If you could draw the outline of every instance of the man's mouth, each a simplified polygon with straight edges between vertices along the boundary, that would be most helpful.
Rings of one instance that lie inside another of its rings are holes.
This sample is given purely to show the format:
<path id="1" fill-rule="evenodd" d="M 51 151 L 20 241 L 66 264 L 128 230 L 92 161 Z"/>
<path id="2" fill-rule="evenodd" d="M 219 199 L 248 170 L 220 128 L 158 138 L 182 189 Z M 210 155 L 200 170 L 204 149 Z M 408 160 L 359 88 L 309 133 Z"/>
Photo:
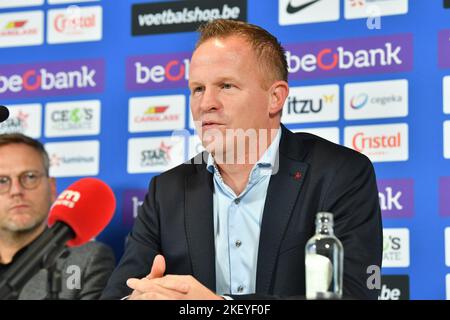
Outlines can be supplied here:
<path id="1" fill-rule="evenodd" d="M 213 121 L 202 121 L 202 129 L 205 130 L 216 129 L 221 126 L 223 125 L 223 124 Z"/>

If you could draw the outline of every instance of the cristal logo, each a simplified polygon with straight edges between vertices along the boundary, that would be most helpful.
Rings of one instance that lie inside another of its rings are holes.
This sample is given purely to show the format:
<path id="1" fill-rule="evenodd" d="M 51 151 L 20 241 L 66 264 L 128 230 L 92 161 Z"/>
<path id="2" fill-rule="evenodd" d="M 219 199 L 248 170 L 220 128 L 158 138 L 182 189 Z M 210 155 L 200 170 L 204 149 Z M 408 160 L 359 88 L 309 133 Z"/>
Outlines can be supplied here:
<path id="1" fill-rule="evenodd" d="M 392 135 L 379 135 L 373 136 L 367 135 L 363 132 L 358 132 L 360 133 L 355 134 L 352 141 L 352 145 L 355 150 L 360 152 L 364 152 L 368 149 L 374 150 L 379 149 L 390 149 L 399 148 L 401 145 L 401 132 L 398 132 Z"/>
<path id="2" fill-rule="evenodd" d="M 86 29 L 93 28 L 95 27 L 97 23 L 95 14 L 91 14 L 86 16 L 74 15 L 58 14 L 55 18 L 54 23 L 54 27 L 57 32 L 64 33 L 77 33 L 81 32 Z"/>
<path id="3" fill-rule="evenodd" d="M 359 109 L 360 109 L 366 105 L 368 101 L 369 96 L 365 93 L 362 93 L 358 95 L 351 98 L 350 105 L 351 108 L 356 110 Z"/>
<path id="4" fill-rule="evenodd" d="M 401 35 L 355 39 L 348 39 L 332 41 L 298 44 L 286 45 L 286 57 L 291 78 L 295 80 L 300 79 L 342 75 L 347 75 L 388 72 L 397 71 L 406 71 L 412 69 L 412 35 L 411 34 Z"/>
<path id="5" fill-rule="evenodd" d="M 61 205 L 65 206 L 69 208 L 74 208 L 76 204 L 79 200 L 81 198 L 81 194 L 78 191 L 66 190 L 59 195 L 57 199 L 52 206 Z"/>
<path id="6" fill-rule="evenodd" d="M 172 148 L 172 146 L 167 146 L 162 140 L 160 145 L 157 149 L 143 150 L 141 153 L 141 166 L 167 165 L 170 161 L 171 160 L 170 155 L 170 151 Z"/>
<path id="7" fill-rule="evenodd" d="M 9 97 L 24 96 L 28 97 L 53 94 L 57 92 L 63 94 L 70 92 L 75 92 L 79 93 L 88 92 L 98 92 L 103 90 L 103 72 L 104 64 L 102 60 L 89 60 L 84 62 L 72 61 L 45 63 L 38 65 L 22 65 L 0 66 L 0 96 L 5 98 Z"/>

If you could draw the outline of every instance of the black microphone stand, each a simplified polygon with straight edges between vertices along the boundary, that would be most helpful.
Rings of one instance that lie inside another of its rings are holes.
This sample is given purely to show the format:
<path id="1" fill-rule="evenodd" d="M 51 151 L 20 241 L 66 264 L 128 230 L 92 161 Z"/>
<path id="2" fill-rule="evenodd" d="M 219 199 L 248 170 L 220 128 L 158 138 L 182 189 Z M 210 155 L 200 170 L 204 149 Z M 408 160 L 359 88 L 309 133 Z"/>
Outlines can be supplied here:
<path id="1" fill-rule="evenodd" d="M 52 228 L 46 229 L 42 235 L 34 242 L 30 245 L 24 255 L 20 257 L 8 271 L 4 273 L 2 278 L 0 278 L 0 300 L 13 299 L 17 299 L 23 286 L 42 268 L 47 269 L 52 266 L 63 251 L 66 242 L 75 236 L 72 230 L 65 224 L 57 221 Z M 53 273 L 51 268 L 49 275 L 51 282 L 51 290 L 58 291 L 56 278 L 61 276 L 56 273 Z M 53 285 L 57 288 L 53 289 Z M 61 280 L 58 284 L 61 285 Z"/>

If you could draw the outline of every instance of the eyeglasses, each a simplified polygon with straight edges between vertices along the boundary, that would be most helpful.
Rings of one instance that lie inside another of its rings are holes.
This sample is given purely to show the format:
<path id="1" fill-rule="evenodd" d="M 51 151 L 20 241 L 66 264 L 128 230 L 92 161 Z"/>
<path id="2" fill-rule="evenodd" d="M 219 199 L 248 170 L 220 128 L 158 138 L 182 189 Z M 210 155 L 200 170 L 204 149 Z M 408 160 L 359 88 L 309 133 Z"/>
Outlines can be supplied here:
<path id="1" fill-rule="evenodd" d="M 25 189 L 29 190 L 34 189 L 39 185 L 41 180 L 44 175 L 43 173 L 36 171 L 27 171 L 22 173 L 18 176 L 18 180 L 21 186 Z M 12 178 L 9 176 L 0 176 L 0 194 L 6 193 L 10 191 L 12 183 Z"/>

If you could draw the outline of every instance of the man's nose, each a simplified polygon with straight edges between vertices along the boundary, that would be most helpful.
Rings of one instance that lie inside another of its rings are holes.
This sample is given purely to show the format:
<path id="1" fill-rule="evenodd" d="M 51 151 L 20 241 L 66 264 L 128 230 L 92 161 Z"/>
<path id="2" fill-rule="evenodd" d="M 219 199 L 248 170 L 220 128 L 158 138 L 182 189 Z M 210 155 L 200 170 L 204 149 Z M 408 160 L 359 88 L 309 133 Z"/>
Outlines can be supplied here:
<path id="1" fill-rule="evenodd" d="M 217 98 L 217 93 L 211 88 L 206 88 L 204 92 L 203 93 L 199 106 L 202 112 L 209 112 L 213 110 L 216 110 L 220 108 L 220 103 Z"/>
<path id="2" fill-rule="evenodd" d="M 10 194 L 13 195 L 22 194 L 24 189 L 20 182 L 18 178 L 12 178 L 11 181 Z"/>

